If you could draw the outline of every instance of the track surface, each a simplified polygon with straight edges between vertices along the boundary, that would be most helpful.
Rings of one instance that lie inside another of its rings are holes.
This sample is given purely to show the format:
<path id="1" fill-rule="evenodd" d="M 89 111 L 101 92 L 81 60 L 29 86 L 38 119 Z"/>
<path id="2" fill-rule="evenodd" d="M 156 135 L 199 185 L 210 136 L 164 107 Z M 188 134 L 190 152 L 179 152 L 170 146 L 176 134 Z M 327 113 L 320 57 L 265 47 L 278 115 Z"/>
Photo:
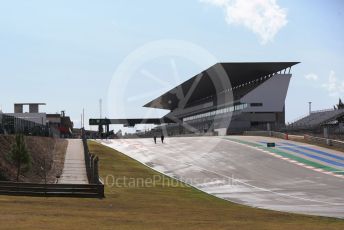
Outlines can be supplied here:
<path id="1" fill-rule="evenodd" d="M 344 218 L 344 178 L 337 174 L 343 170 L 344 158 L 344 153 L 334 151 L 322 148 L 279 139 L 260 137 L 252 137 L 232 136 L 227 138 L 211 137 L 168 138 L 165 144 L 154 144 L 152 139 L 128 139 L 104 141 L 98 141 L 103 144 L 119 151 L 139 161 L 160 172 L 185 182 L 203 191 L 218 197 L 238 203 L 250 206 L 274 210 L 306 214 Z M 261 149 L 247 145 L 247 143 L 264 146 L 264 142 L 277 142 L 277 149 L 292 156 L 307 160 L 307 165 L 285 157 L 277 157 Z M 335 173 L 309 166 L 309 162 L 335 171 Z"/>

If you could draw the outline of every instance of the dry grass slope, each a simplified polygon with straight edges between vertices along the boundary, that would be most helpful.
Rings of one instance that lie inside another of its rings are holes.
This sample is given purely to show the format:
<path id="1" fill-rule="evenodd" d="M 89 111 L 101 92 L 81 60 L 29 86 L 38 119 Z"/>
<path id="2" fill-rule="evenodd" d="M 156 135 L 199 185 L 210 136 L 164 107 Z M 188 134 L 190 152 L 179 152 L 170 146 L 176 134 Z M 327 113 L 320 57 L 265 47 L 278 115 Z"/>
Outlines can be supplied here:
<path id="1" fill-rule="evenodd" d="M 269 211 L 242 206 L 221 200 L 181 184 L 177 187 L 164 187 L 161 182 L 152 187 L 122 188 L 106 188 L 106 199 L 101 200 L 91 199 L 51 198 L 11 197 L 0 196 L 0 220 L 2 224 L 0 228 L 13 229 L 147 229 L 313 229 L 344 229 L 344 221 L 339 219 L 314 217 Z M 109 174 L 119 178 L 123 176 L 137 178 L 151 178 L 159 174 L 122 154 L 104 146 L 91 142 L 89 149 L 100 157 L 102 178 Z M 174 180 L 167 178 L 165 182 Z"/>
<path id="2" fill-rule="evenodd" d="M 56 179 L 56 175 L 58 175 L 62 173 L 64 158 L 67 146 L 67 141 L 63 139 L 57 139 L 46 137 L 40 137 L 26 136 L 25 140 L 27 147 L 32 159 L 31 169 L 27 172 L 23 172 L 21 178 L 20 176 L 20 181 L 25 182 L 34 182 L 38 183 L 44 181 L 44 174 L 41 169 L 45 158 L 47 170 L 47 178 L 49 183 L 54 183 Z M 9 162 L 6 156 L 11 150 L 12 145 L 14 141 L 14 135 L 0 135 L 0 180 L 15 180 L 16 176 L 16 170 L 13 164 Z"/>

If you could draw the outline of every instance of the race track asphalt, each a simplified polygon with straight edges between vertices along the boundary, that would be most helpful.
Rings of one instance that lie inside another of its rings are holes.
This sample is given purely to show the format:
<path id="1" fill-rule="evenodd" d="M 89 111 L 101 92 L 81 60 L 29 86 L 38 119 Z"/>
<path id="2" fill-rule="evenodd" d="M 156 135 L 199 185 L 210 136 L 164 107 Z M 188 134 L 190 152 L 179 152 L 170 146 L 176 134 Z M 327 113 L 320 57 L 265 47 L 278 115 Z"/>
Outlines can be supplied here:
<path id="1" fill-rule="evenodd" d="M 313 146 L 305 145 L 300 143 L 264 137 L 229 136 L 231 137 L 189 137 L 167 138 L 165 143 L 154 144 L 153 139 L 126 139 L 97 141 L 119 151 L 162 173 L 187 183 L 205 192 L 226 200 L 250 206 L 273 210 L 314 215 L 344 218 L 344 177 L 341 172 L 344 168 L 344 153 Z M 266 142 L 277 142 L 277 154 L 264 147 Z M 276 156 L 280 153 L 284 156 Z"/>

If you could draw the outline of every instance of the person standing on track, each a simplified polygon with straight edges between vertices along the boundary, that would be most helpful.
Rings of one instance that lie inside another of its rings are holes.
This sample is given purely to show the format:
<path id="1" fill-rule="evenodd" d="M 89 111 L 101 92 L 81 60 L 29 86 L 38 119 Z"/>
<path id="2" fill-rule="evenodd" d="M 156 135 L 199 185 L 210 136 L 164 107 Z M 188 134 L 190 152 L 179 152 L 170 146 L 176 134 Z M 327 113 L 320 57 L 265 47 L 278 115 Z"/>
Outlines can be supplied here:
<path id="1" fill-rule="evenodd" d="M 157 138 L 155 134 L 154 136 L 154 141 L 156 145 L 157 143 Z"/>
<path id="2" fill-rule="evenodd" d="M 161 142 L 164 143 L 164 140 L 165 138 L 163 134 L 161 136 Z"/>

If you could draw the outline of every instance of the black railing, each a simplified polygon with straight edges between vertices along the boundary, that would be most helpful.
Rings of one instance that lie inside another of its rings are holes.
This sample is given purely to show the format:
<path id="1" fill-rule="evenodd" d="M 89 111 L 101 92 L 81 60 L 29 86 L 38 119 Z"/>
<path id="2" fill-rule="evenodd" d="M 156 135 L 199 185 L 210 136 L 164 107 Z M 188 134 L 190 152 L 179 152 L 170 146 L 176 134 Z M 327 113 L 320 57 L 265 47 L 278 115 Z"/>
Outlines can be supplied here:
<path id="1" fill-rule="evenodd" d="M 99 158 L 95 155 L 90 153 L 87 142 L 87 140 L 84 129 L 81 130 L 82 134 L 82 138 L 84 150 L 84 154 L 86 170 L 87 175 L 89 183 L 90 184 L 96 184 L 102 186 L 104 186 L 102 182 L 99 177 Z"/>
<path id="2" fill-rule="evenodd" d="M 104 198 L 104 192 L 102 190 L 103 186 L 95 184 L 40 184 L 34 183 L 12 182 L 0 181 L 0 195 L 25 196 L 30 196 L 53 197 L 68 197 L 91 198 Z"/>

